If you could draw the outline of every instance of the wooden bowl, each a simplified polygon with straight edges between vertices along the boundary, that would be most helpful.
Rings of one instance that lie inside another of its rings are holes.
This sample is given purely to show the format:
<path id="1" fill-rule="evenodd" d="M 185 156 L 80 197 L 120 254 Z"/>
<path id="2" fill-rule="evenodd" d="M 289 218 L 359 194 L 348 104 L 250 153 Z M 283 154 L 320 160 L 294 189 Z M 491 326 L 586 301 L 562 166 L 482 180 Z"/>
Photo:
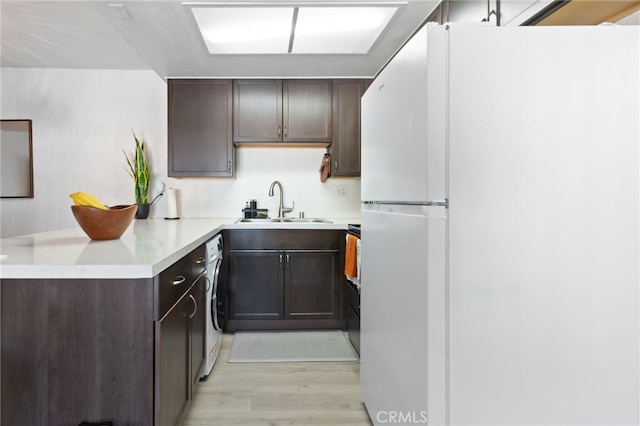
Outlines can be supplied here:
<path id="1" fill-rule="evenodd" d="M 107 240 L 118 239 L 126 230 L 135 216 L 137 209 L 137 205 L 122 205 L 112 206 L 110 210 L 104 210 L 89 206 L 84 206 L 72 205 L 71 208 L 74 216 L 79 225 L 92 240 Z"/>

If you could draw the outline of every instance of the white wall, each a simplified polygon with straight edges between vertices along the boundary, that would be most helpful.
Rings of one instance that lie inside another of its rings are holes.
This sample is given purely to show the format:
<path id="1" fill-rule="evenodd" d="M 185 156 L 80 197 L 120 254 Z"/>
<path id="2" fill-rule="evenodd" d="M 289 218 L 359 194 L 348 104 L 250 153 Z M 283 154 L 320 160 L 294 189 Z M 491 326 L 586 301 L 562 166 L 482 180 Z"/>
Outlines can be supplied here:
<path id="1" fill-rule="evenodd" d="M 295 202 L 294 216 L 301 210 L 308 217 L 359 217 L 360 179 L 330 179 L 324 184 L 320 183 L 318 169 L 325 149 L 317 148 L 236 148 L 236 177 L 223 179 L 205 178 L 175 179 L 167 177 L 167 84 L 152 71 L 133 71 L 2 68 L 1 73 L 1 114 L 2 119 L 29 118 L 33 120 L 34 182 L 35 199 L 0 199 L 0 236 L 5 237 L 77 226 L 71 213 L 69 193 L 79 191 L 90 192 L 109 205 L 133 203 L 133 184 L 125 169 L 126 164 L 122 150 L 132 153 L 134 145 L 132 130 L 146 142 L 152 173 L 150 197 L 155 196 L 162 183 L 180 190 L 180 215 L 184 217 L 239 217 L 246 201 L 257 198 L 259 208 L 268 208 L 273 216 L 277 215 L 278 194 L 271 199 L 267 194 L 271 182 L 277 179 L 284 185 L 285 206 Z M 151 217 L 164 217 L 166 213 L 165 201 L 161 198 L 152 206 Z M 349 194 L 346 198 L 336 196 L 336 185 L 345 185 Z"/>

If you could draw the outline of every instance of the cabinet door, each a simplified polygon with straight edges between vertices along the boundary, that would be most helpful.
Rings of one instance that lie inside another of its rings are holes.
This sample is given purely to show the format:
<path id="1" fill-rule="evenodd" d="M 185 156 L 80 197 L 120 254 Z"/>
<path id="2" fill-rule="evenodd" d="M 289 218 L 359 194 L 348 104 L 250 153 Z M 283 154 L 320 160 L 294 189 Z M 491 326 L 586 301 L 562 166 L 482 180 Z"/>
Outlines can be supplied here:
<path id="1" fill-rule="evenodd" d="M 282 80 L 235 80 L 233 84 L 233 142 L 281 142 L 283 137 L 282 118 Z"/>
<path id="2" fill-rule="evenodd" d="M 360 126 L 360 103 L 365 84 L 363 80 L 351 79 L 349 80 L 334 80 L 333 85 L 333 140 L 331 145 L 332 163 L 331 176 L 336 177 L 360 177 L 360 153 L 361 149 Z"/>
<path id="3" fill-rule="evenodd" d="M 156 386 L 156 419 L 155 424 L 161 426 L 175 425 L 189 403 L 189 317 L 193 305 L 190 298 L 185 296 L 156 324 L 156 366 L 160 384 Z"/>
<path id="4" fill-rule="evenodd" d="M 285 319 L 339 318 L 339 277 L 338 273 L 339 257 L 339 251 L 326 250 L 328 251 L 286 251 L 285 292 Z"/>
<path id="5" fill-rule="evenodd" d="M 192 176 L 233 176 L 232 110 L 232 80 L 208 80 L 168 80 L 168 91 L 169 112 L 168 121 L 168 175 L 177 177 Z"/>
<path id="6" fill-rule="evenodd" d="M 283 86 L 283 142 L 307 142 L 330 143 L 332 134 L 332 87 L 331 80 L 285 80 Z"/>
<path id="7" fill-rule="evenodd" d="M 283 319 L 283 274 L 284 252 L 277 250 L 230 250 L 229 255 L 230 279 L 229 285 L 230 299 L 230 319 Z"/>
<path id="8" fill-rule="evenodd" d="M 200 374 L 205 358 L 206 309 L 208 308 L 206 297 L 206 289 L 207 281 L 205 276 L 202 276 L 194 285 L 189 292 L 189 296 L 191 305 L 190 320 L 190 369 L 191 385 L 190 396 L 192 397 L 199 382 Z"/>

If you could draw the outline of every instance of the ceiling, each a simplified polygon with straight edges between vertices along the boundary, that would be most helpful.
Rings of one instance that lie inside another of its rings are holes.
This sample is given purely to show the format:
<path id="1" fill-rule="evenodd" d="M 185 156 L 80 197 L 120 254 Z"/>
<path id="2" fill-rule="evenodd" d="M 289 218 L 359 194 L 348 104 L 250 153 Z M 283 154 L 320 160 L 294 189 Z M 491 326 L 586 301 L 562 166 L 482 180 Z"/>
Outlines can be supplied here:
<path id="1" fill-rule="evenodd" d="M 201 36 L 187 2 L 172 0 L 65 0 L 0 0 L 0 66 L 5 67 L 147 70 L 154 70 L 161 78 L 180 77 L 205 78 L 282 78 L 373 77 L 432 12 L 436 12 L 441 1 L 451 5 L 451 9 L 472 11 L 472 19 L 476 21 L 475 9 L 485 10 L 486 0 L 230 0 L 206 2 L 236 6 L 242 3 L 304 5 L 359 3 L 374 4 L 400 3 L 400 8 L 367 54 L 210 54 Z M 537 24 L 565 25 L 586 24 L 590 25 L 618 19 L 640 9 L 640 1 L 602 0 L 575 0 L 564 2 L 554 13 Z M 546 5 L 557 2 L 549 0 L 501 0 L 504 15 L 511 9 L 527 8 L 532 4 Z"/>
<path id="2" fill-rule="evenodd" d="M 147 0 L 121 1 L 48 1 L 2 0 L 0 4 L 1 22 L 1 67 L 79 68 L 84 69 L 154 69 L 162 78 L 176 77 L 373 77 L 395 52 L 424 21 L 440 2 L 427 0 L 402 0 L 400 9 L 367 54 L 337 54 L 213 55 L 209 54 L 188 5 L 180 1 Z M 277 3 L 303 4 L 308 3 L 347 3 L 347 1 L 284 0 Z M 227 4 L 247 3 L 246 0 L 225 0 Z M 367 0 L 366 3 L 390 3 L 382 0 Z M 115 7 L 109 5 L 117 4 L 125 7 Z"/>

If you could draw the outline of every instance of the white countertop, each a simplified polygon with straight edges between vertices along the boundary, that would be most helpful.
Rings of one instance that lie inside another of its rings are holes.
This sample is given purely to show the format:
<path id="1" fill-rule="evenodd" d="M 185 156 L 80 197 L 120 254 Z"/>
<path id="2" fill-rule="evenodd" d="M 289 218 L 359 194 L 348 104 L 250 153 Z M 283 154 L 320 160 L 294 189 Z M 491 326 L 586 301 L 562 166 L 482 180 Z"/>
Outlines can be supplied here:
<path id="1" fill-rule="evenodd" d="M 237 218 L 182 218 L 177 220 L 152 219 L 134 220 L 120 239 L 104 241 L 92 241 L 80 227 L 0 239 L 0 279 L 14 279 L 67 278 L 71 279 L 124 278 L 151 278 L 165 269 L 224 229 L 346 229 L 349 223 L 359 223 L 359 218 L 330 219 L 334 223 L 236 223 Z"/>

